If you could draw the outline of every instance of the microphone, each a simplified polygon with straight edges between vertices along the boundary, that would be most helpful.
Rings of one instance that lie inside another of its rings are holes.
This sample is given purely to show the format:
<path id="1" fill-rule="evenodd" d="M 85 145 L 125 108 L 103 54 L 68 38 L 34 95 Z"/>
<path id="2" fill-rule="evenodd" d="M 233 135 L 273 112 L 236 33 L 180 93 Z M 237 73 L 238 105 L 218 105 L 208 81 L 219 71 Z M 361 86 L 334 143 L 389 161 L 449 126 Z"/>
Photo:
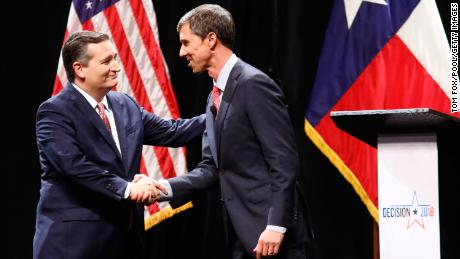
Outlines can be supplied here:
<path id="1" fill-rule="evenodd" d="M 211 107 L 210 105 L 210 110 L 214 117 L 216 117 L 217 111 L 216 107 L 213 105 Z"/>

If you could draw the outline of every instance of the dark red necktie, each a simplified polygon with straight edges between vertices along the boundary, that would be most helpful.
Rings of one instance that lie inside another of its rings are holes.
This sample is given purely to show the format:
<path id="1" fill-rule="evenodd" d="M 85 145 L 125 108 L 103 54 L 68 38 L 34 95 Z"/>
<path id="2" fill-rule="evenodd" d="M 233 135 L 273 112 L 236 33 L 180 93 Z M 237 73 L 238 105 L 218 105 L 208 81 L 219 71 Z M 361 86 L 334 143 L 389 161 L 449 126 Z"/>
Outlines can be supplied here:
<path id="1" fill-rule="evenodd" d="M 98 112 L 102 120 L 109 131 L 111 132 L 111 128 L 110 123 L 107 116 L 106 116 L 104 104 L 102 103 L 98 103 L 96 107 L 97 107 Z"/>
<path id="2" fill-rule="evenodd" d="M 216 109 L 216 113 L 217 113 L 220 105 L 220 89 L 215 85 L 214 84 L 212 91 L 213 99 L 213 103 Z"/>

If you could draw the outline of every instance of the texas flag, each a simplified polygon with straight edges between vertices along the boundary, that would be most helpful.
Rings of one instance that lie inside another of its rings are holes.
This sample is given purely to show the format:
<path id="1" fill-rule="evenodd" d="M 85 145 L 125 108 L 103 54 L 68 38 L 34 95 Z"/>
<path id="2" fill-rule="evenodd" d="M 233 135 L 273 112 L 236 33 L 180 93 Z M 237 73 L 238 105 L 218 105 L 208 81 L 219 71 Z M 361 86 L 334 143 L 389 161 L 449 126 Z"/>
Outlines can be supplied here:
<path id="1" fill-rule="evenodd" d="M 374 219 L 378 222 L 377 157 L 376 149 L 337 128 L 330 116 L 330 111 L 418 108 L 429 108 L 458 117 L 459 113 L 451 113 L 451 100 L 452 96 L 450 68 L 450 47 L 434 0 L 335 0 L 327 30 L 309 106 L 305 115 L 305 132 L 315 144 L 329 159 L 352 186 L 366 206 Z"/>

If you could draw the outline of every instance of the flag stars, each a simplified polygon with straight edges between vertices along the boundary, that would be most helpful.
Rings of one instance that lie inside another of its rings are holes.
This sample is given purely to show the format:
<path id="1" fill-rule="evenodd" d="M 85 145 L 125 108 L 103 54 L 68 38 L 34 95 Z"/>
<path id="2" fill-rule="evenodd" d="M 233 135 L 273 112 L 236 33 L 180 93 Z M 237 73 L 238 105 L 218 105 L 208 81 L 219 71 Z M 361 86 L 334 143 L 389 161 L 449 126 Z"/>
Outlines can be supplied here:
<path id="1" fill-rule="evenodd" d="M 87 9 L 92 9 L 92 7 L 93 3 L 89 0 L 85 3 L 85 4 L 86 9 L 89 10 Z"/>
<path id="2" fill-rule="evenodd" d="M 353 22 L 362 3 L 364 2 L 368 2 L 383 5 L 387 5 L 387 3 L 383 0 L 344 0 L 345 9 L 348 27 L 348 29 L 350 29 Z"/>

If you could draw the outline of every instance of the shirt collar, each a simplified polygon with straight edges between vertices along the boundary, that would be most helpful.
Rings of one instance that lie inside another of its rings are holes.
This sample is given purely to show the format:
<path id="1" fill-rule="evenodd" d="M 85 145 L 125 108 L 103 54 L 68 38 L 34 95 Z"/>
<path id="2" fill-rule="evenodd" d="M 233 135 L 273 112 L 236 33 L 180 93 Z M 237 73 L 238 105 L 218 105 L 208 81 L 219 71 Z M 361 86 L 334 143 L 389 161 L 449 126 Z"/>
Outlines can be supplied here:
<path id="1" fill-rule="evenodd" d="M 96 108 L 96 107 L 98 103 L 94 98 L 87 93 L 77 85 L 73 83 L 71 83 L 73 87 L 83 95 L 86 100 L 90 103 L 91 107 Z M 109 110 L 108 102 L 106 96 L 104 96 L 101 102 L 103 103 L 106 110 Z"/>
<path id="2" fill-rule="evenodd" d="M 234 66 L 238 60 L 238 57 L 234 54 L 232 54 L 223 67 L 218 76 L 217 81 L 218 82 L 214 82 L 214 85 L 218 85 L 216 86 L 223 92 L 225 89 L 228 79 L 230 73 Z"/>

